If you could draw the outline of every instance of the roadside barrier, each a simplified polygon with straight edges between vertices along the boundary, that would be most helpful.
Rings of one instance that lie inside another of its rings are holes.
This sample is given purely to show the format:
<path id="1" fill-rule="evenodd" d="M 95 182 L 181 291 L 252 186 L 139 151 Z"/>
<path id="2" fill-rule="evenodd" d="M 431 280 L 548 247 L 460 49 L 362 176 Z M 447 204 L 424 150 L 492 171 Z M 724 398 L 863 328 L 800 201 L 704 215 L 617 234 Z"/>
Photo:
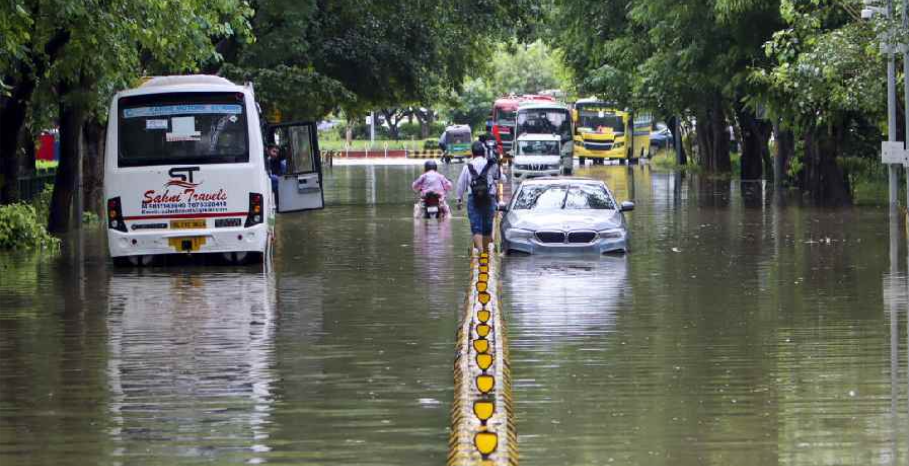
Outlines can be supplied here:
<path id="1" fill-rule="evenodd" d="M 425 150 L 407 151 L 407 158 L 424 159 L 434 159 L 442 157 L 442 151 L 437 149 L 433 150 Z"/>
<path id="2" fill-rule="evenodd" d="M 518 465 L 518 455 L 507 341 L 499 300 L 498 259 L 493 246 L 489 251 L 471 258 L 471 283 L 465 308 L 457 333 L 457 348 L 454 366 L 454 399 L 451 411 L 451 424 L 448 466 L 487 465 Z"/>

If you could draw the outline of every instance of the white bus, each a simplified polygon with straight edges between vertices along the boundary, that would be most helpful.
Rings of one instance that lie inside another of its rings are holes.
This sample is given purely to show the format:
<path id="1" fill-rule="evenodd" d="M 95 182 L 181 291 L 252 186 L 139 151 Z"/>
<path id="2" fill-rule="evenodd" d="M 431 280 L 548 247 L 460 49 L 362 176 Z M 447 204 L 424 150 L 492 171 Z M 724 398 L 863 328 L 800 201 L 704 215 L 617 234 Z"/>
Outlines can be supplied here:
<path id="1" fill-rule="evenodd" d="M 276 204 L 264 149 L 263 129 L 272 140 L 281 144 L 286 168 L 276 176 L 282 212 L 323 207 L 322 183 L 316 128 L 312 123 L 287 124 L 272 128 L 263 126 L 251 85 L 240 86 L 218 76 L 191 75 L 152 78 L 137 88 L 121 92 L 114 96 L 110 107 L 106 147 L 104 189 L 107 206 L 109 251 L 116 264 L 147 265 L 158 255 L 200 253 L 217 253 L 231 262 L 259 261 L 266 255 L 273 241 Z"/>
<path id="2" fill-rule="evenodd" d="M 520 104 L 517 110 L 516 119 L 515 140 L 523 134 L 549 134 L 558 135 L 561 140 L 561 156 L 565 163 L 563 170 L 563 174 L 570 175 L 573 170 L 573 135 L 571 113 L 569 106 L 554 102 L 544 102 L 534 101 Z"/>

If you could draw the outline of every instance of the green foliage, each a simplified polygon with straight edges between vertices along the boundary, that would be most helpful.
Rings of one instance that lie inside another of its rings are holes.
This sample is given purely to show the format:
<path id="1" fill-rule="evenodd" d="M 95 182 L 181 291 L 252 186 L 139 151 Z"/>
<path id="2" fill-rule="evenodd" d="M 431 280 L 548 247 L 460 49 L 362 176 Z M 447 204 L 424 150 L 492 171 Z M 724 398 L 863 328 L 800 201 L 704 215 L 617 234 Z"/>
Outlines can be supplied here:
<path id="1" fill-rule="evenodd" d="M 480 78 L 468 78 L 460 92 L 452 94 L 444 112 L 451 123 L 467 124 L 474 128 L 485 125 L 485 121 L 491 110 L 493 101 L 498 97 L 498 93 L 492 88 L 486 79 Z"/>
<path id="2" fill-rule="evenodd" d="M 34 207 L 23 203 L 15 203 L 8 205 L 0 206 L 0 249 L 12 250 L 31 249 L 59 249 L 60 240 L 48 234 Z"/>
<path id="3" fill-rule="evenodd" d="M 55 160 L 47 161 L 49 160 L 35 160 L 35 166 L 36 170 L 40 172 L 43 171 L 47 171 L 54 170 L 58 167 L 59 163 Z"/>
<path id="4" fill-rule="evenodd" d="M 413 123 L 402 123 L 399 128 L 399 134 L 402 139 L 420 139 L 421 133 L 421 127 L 419 123 L 415 122 Z M 439 137 L 443 131 L 444 133 L 445 126 L 442 122 L 434 122 L 429 125 L 429 135 Z"/>
<path id="5" fill-rule="evenodd" d="M 529 44 L 498 44 L 492 59 L 484 73 L 468 77 L 459 91 L 451 93 L 446 103 L 444 113 L 450 122 L 460 124 L 467 124 L 476 129 L 485 128 L 485 122 L 491 110 L 493 101 L 497 98 L 508 95 L 536 94 L 545 90 L 558 89 L 570 94 L 574 94 L 571 74 L 561 62 L 559 51 L 551 48 L 540 40 Z"/>
<path id="6" fill-rule="evenodd" d="M 524 27 L 540 9 L 528 7 L 538 0 L 523 0 L 508 2 L 428 0 L 419 2 L 402 1 L 365 2 L 358 0 L 339 0 L 330 2 L 271 0 L 259 0 L 252 26 L 258 41 L 237 48 L 224 70 L 228 75 L 252 80 L 268 114 L 277 109 L 286 119 L 318 118 L 335 109 L 342 109 L 351 116 L 360 116 L 370 110 L 428 103 L 458 87 L 465 77 L 481 66 L 494 42 L 508 36 L 518 28 Z"/>
<path id="7" fill-rule="evenodd" d="M 100 224 L 100 217 L 96 213 L 89 211 L 84 211 L 82 214 L 82 222 L 83 224 L 92 226 Z"/>
<path id="8" fill-rule="evenodd" d="M 42 192 L 33 198 L 30 203 L 35 210 L 38 219 L 41 224 L 45 226 L 49 217 L 50 209 L 54 188 L 54 184 L 47 184 Z"/>

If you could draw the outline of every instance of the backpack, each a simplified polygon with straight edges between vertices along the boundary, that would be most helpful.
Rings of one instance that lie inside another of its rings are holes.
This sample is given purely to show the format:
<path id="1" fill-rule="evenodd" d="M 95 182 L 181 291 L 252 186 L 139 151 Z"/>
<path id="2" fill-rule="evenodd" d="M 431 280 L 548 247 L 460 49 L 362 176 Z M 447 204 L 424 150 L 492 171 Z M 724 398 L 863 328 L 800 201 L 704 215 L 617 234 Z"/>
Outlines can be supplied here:
<path id="1" fill-rule="evenodd" d="M 467 163 L 467 167 L 471 176 L 470 183 L 470 189 L 474 199 L 474 201 L 480 204 L 486 204 L 491 198 L 491 191 L 488 180 L 488 171 L 493 164 L 488 160 L 482 171 L 478 174 L 473 166 L 470 162 Z"/>

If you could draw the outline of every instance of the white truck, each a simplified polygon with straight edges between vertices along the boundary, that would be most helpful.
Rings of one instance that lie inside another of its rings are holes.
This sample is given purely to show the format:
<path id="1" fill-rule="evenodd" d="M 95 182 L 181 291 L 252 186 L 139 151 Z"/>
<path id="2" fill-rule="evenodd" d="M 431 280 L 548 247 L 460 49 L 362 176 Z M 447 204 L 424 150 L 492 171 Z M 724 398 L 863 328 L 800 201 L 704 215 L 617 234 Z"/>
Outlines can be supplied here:
<path id="1" fill-rule="evenodd" d="M 556 176 L 562 174 L 570 174 L 573 167 L 573 162 L 571 154 L 562 150 L 561 137 L 557 134 L 542 134 L 526 133 L 519 136 L 514 146 L 514 156 L 512 172 L 513 181 L 518 182 L 530 178 L 544 176 Z"/>

